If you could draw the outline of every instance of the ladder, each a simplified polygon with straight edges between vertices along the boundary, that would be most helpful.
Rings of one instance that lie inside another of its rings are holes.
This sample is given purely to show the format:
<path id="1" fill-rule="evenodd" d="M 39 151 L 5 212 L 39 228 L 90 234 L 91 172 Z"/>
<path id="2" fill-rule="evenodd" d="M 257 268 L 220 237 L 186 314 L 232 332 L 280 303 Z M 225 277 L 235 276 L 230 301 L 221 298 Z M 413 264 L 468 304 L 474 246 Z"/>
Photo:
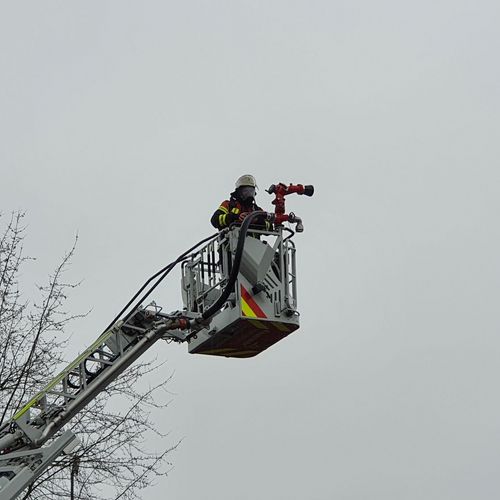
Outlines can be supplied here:
<path id="1" fill-rule="evenodd" d="M 139 307 L 123 321 L 118 321 L 54 378 L 7 422 L 0 429 L 0 500 L 10 500 L 16 498 L 27 486 L 35 481 L 53 462 L 60 454 L 68 454 L 79 445 L 79 440 L 71 430 L 60 432 L 62 427 L 134 362 L 138 358 L 160 339 L 166 339 L 183 342 L 189 339 L 189 333 L 185 331 L 190 325 L 185 313 L 176 312 L 171 314 L 162 313 L 154 304 L 145 308 Z"/>

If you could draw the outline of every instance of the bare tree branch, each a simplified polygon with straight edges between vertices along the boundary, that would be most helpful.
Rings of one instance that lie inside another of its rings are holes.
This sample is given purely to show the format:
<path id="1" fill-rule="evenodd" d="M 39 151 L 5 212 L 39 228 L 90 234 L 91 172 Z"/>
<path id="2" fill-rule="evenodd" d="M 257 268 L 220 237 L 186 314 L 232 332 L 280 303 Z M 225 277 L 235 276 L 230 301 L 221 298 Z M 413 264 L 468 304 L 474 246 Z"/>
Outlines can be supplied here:
<path id="1" fill-rule="evenodd" d="M 145 449 L 144 442 L 153 437 L 156 445 L 167 438 L 158 430 L 150 415 L 152 409 L 165 409 L 169 404 L 167 385 L 171 377 L 163 378 L 149 389 L 141 391 L 134 389 L 135 382 L 142 376 L 153 374 L 157 380 L 163 364 L 154 360 L 135 364 L 76 416 L 68 426 L 81 438 L 82 444 L 73 456 L 61 456 L 24 493 L 23 500 L 72 498 L 80 500 L 102 500 L 111 498 L 131 500 L 140 498 L 138 492 L 149 485 L 154 478 L 168 475 L 167 455 L 180 444 L 165 446 L 155 453 Z M 35 259 L 24 255 L 23 243 L 26 229 L 23 225 L 24 212 L 14 212 L 0 234 L 0 424 L 17 411 L 25 400 L 33 396 L 51 377 L 46 367 L 62 364 L 67 337 L 65 330 L 71 322 L 87 314 L 68 314 L 64 307 L 69 292 L 80 284 L 65 281 L 64 277 L 76 249 L 78 237 L 48 279 L 48 283 L 37 287 L 41 297 L 39 304 L 24 300 L 19 287 L 19 276 L 26 263 Z M 119 401 L 128 405 L 122 413 L 113 409 L 113 401 Z"/>

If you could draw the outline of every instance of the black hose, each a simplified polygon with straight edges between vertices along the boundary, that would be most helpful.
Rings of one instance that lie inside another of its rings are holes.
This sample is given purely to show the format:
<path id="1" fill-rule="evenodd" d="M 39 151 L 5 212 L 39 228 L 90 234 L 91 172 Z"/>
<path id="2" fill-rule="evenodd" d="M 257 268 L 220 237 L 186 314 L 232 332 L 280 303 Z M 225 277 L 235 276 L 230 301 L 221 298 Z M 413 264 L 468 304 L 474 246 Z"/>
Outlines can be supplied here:
<path id="1" fill-rule="evenodd" d="M 189 253 L 190 253 L 199 246 L 204 243 L 219 236 L 220 232 L 203 239 L 182 254 L 175 260 L 160 270 L 148 279 L 111 322 L 103 333 L 107 331 L 119 320 L 122 315 L 130 306 L 134 301 L 149 284 L 152 281 L 159 276 L 159 278 L 149 291 L 143 296 L 141 298 L 127 315 L 122 319 L 126 322 L 135 311 L 170 272 L 175 266 L 187 257 Z"/>
<path id="2" fill-rule="evenodd" d="M 202 313 L 202 318 L 206 319 L 210 317 L 218 311 L 226 301 L 232 291 L 238 275 L 247 231 L 253 219 L 258 216 L 267 215 L 267 212 L 261 211 L 256 211 L 249 214 L 245 219 L 241 227 L 234 259 L 228 281 L 222 293 L 215 303 L 208 309 Z"/>
<path id="3" fill-rule="evenodd" d="M 160 270 L 148 279 L 129 301 L 122 309 L 103 332 L 103 333 L 107 331 L 119 320 L 122 315 L 130 306 L 133 302 L 148 285 L 152 281 L 159 276 L 158 280 L 156 282 L 141 298 L 123 319 L 125 323 L 143 302 L 171 271 L 176 265 L 187 258 L 190 253 L 202 244 L 219 236 L 221 232 L 219 232 L 203 239 L 182 254 L 175 260 Z M 88 383 L 100 373 L 105 367 L 105 366 L 95 372 L 91 372 L 87 369 L 85 361 L 84 365 Z M 68 385 L 73 388 L 81 387 L 68 380 Z"/>

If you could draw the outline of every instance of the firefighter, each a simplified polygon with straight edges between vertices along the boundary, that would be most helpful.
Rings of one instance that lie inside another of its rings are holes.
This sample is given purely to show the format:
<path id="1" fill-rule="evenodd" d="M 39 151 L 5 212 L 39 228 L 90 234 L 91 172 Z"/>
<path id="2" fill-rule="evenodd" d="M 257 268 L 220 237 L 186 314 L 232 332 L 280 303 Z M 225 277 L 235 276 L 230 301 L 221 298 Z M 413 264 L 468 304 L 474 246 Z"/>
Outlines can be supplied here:
<path id="1" fill-rule="evenodd" d="M 255 202 L 255 198 L 257 185 L 255 179 L 252 175 L 243 175 L 236 180 L 235 191 L 231 193 L 229 200 L 223 201 L 219 207 L 214 213 L 211 219 L 211 224 L 216 228 L 220 230 L 226 228 L 232 223 L 236 223 L 241 224 L 249 213 L 262 210 Z M 271 224 L 263 217 L 257 217 L 252 223 L 251 227 L 258 229 L 262 229 L 271 230 Z"/>

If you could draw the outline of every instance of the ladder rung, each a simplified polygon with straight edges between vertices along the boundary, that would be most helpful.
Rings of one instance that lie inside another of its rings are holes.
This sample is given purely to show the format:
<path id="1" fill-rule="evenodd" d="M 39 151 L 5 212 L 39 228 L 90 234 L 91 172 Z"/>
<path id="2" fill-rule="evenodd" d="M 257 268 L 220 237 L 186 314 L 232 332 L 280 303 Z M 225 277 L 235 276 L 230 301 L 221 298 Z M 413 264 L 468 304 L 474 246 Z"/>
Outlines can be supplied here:
<path id="1" fill-rule="evenodd" d="M 108 365 L 108 366 L 113 364 L 113 362 L 105 359 L 97 358 L 90 356 L 85 360 L 99 363 L 103 365 Z"/>
<path id="2" fill-rule="evenodd" d="M 46 393 L 48 394 L 73 399 L 77 397 L 77 395 L 61 391 L 62 392 L 56 391 L 50 391 Z"/>
<path id="3" fill-rule="evenodd" d="M 104 356 L 111 358 L 115 356 L 112 352 L 106 351 L 102 349 L 98 349 L 94 352 Z"/>

